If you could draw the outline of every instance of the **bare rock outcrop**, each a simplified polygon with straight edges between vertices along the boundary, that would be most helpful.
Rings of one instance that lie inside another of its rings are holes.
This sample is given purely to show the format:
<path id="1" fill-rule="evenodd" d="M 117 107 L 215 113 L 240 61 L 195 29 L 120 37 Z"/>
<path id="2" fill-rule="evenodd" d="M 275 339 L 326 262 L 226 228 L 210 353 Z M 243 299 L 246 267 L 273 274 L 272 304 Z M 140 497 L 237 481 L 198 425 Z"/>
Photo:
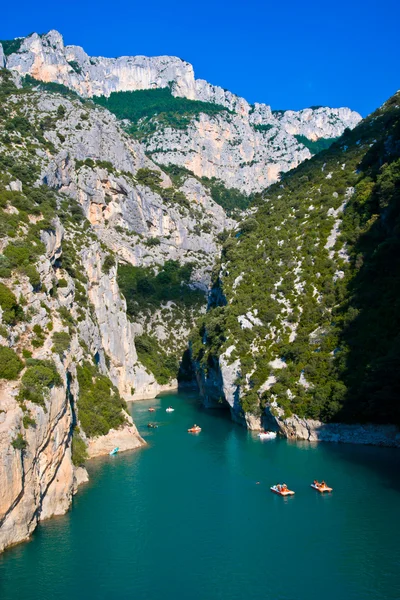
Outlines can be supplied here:
<path id="1" fill-rule="evenodd" d="M 283 434 L 289 439 L 306 440 L 312 442 L 338 442 L 371 445 L 393 447 L 400 447 L 400 429 L 394 425 L 360 424 L 324 423 L 317 420 L 307 419 L 301 418 L 295 414 L 287 418 L 280 416 L 275 417 L 276 422 Z"/>

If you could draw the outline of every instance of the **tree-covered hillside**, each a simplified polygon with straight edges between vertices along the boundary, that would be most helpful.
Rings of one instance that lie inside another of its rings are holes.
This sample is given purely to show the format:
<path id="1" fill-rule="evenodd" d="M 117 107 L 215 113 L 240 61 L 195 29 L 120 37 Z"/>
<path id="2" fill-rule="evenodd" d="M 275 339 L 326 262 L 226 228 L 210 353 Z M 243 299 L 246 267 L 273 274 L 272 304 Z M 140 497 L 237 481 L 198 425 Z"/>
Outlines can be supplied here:
<path id="1" fill-rule="evenodd" d="M 192 353 L 204 382 L 215 378 L 216 365 L 232 364 L 239 359 L 237 384 L 243 410 L 257 414 L 268 404 L 275 410 L 282 408 L 287 416 L 292 413 L 326 421 L 400 422 L 400 106 L 400 93 L 396 95 L 352 131 L 348 131 L 328 149 L 302 164 L 265 192 L 252 216 L 246 218 L 225 242 L 220 263 L 215 271 L 214 302 L 192 339 Z"/>
<path id="2" fill-rule="evenodd" d="M 129 131 L 140 138 L 156 130 L 158 121 L 161 125 L 180 129 L 188 126 L 192 118 L 202 113 L 210 115 L 215 115 L 222 111 L 229 112 L 227 108 L 218 104 L 192 100 L 182 97 L 173 96 L 170 88 L 160 88 L 121 92 L 112 92 L 109 97 L 99 96 L 93 98 L 94 102 L 103 106 L 113 113 L 120 119 L 128 119 L 133 123 Z"/>

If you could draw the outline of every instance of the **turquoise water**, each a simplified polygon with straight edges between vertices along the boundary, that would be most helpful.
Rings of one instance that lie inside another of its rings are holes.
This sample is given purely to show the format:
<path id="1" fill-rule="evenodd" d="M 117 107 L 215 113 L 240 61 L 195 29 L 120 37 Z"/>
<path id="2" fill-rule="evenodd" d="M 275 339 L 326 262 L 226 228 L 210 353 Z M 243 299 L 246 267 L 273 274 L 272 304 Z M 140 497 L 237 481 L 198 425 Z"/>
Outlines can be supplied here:
<path id="1" fill-rule="evenodd" d="M 222 412 L 209 412 L 202 409 L 195 394 L 184 393 L 133 404 L 132 414 L 148 444 L 145 449 L 89 462 L 90 481 L 75 498 L 72 510 L 66 515 L 43 523 L 30 541 L 0 554 L 0 600 L 89 600 L 93 599 L 176 600 L 190 598 L 194 600 L 246 599 L 303 600 L 325 599 L 390 600 L 400 598 L 400 478 L 400 451 L 348 445 L 293 443 L 282 440 L 260 442 L 257 437 L 234 424 Z M 284 480 L 297 494 L 286 500 L 271 493 L 269 485 Z M 314 478 L 324 479 L 335 488 L 330 496 L 321 496 L 308 486 Z M 185 431 L 195 422 L 202 426 L 203 432 L 196 436 Z M 150 420 L 161 423 L 159 430 L 148 430 L 145 425 Z M 164 409 L 171 403 L 176 411 L 169 414 Z M 151 404 L 159 409 L 155 414 L 147 413 Z"/>

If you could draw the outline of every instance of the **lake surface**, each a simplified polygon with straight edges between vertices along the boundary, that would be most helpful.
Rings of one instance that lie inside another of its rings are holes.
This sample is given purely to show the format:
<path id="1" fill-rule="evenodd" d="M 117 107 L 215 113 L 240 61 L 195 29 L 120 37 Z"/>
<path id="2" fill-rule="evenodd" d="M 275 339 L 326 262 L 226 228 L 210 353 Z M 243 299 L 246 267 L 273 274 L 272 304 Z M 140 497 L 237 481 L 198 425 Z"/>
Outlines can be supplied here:
<path id="1" fill-rule="evenodd" d="M 131 405 L 132 415 L 149 446 L 140 450 L 92 461 L 88 465 L 90 482 L 80 490 L 69 513 L 41 524 L 29 542 L 10 549 L 0 556 L 0 600 L 182 600 L 267 600 L 313 600 L 319 598 L 353 600 L 398 600 L 400 596 L 400 452 L 393 449 L 330 444 L 293 443 L 282 439 L 262 442 L 253 434 L 232 423 L 224 412 L 204 410 L 193 392 L 165 396 Z M 268 486 L 283 481 L 296 491 L 296 496 L 285 499 L 271 493 Z M 309 487 L 314 478 L 325 479 L 334 489 L 332 494 L 323 496 Z M 188 434 L 186 429 L 197 422 L 204 430 L 198 435 Z M 157 430 L 147 430 L 149 420 L 161 424 Z M 172 414 L 164 412 L 169 403 L 176 409 Z M 157 408 L 157 413 L 148 413 L 149 405 Z"/>

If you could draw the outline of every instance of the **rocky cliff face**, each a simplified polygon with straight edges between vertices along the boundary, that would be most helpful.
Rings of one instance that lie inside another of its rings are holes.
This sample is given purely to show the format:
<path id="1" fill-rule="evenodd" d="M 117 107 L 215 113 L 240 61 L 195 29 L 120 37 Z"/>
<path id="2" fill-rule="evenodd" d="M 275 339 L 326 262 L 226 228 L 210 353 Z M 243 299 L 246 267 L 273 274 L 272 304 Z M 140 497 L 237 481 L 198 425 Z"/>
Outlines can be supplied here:
<path id="1" fill-rule="evenodd" d="M 89 57 L 79 46 L 64 46 L 62 37 L 56 30 L 44 35 L 33 34 L 22 40 L 18 50 L 7 57 L 6 67 L 22 75 L 30 75 L 41 81 L 62 83 L 84 97 L 107 96 L 114 92 L 171 87 L 172 93 L 176 96 L 223 106 L 229 109 L 211 117 L 206 114 L 192 119 L 188 128 L 170 128 L 155 123 L 156 131 L 150 135 L 146 132 L 144 147 L 157 163 L 183 166 L 199 177 L 218 178 L 227 186 L 237 188 L 248 194 L 265 188 L 278 180 L 281 173 L 286 172 L 312 156 L 310 151 L 296 135 L 315 141 L 321 138 L 335 138 L 341 135 L 346 127 L 353 128 L 361 118 L 359 114 L 347 108 L 334 109 L 327 107 L 297 111 L 272 111 L 268 105 L 257 103 L 253 105 L 228 91 L 204 81 L 195 79 L 192 65 L 175 57 L 121 57 L 117 58 Z"/>
<path id="2" fill-rule="evenodd" d="M 65 46 L 61 34 L 54 30 L 42 36 L 35 33 L 21 41 L 21 45 L 18 51 L 7 58 L 7 68 L 15 70 L 22 75 L 29 74 L 37 79 L 48 82 L 57 82 L 73 89 L 82 96 L 108 95 L 116 91 L 128 91 L 168 86 L 169 82 L 174 81 L 176 93 L 191 98 L 195 98 L 195 84 L 193 68 L 190 64 L 175 57 L 164 56 L 158 57 L 147 57 L 143 56 L 111 58 L 97 57 L 89 57 L 80 46 Z"/>
<path id="3" fill-rule="evenodd" d="M 71 450 L 75 430 L 79 422 L 79 413 L 76 401 L 79 395 L 79 385 L 76 378 L 76 366 L 83 359 L 85 352 L 82 342 L 86 341 L 92 352 L 104 354 L 101 326 L 95 315 L 86 314 L 79 331 L 71 331 L 68 346 L 60 356 L 52 345 L 57 334 L 69 335 L 60 314 L 63 307 L 71 317 L 77 309 L 74 285 L 71 280 L 56 299 L 47 292 L 57 274 L 57 261 L 61 260 L 64 231 L 59 222 L 54 220 L 54 229 L 41 235 L 45 245 L 45 251 L 38 266 L 42 287 L 40 291 L 36 291 L 24 275 L 17 281 L 14 277 L 8 278 L 7 285 L 25 303 L 25 318 L 10 326 L 2 313 L 3 319 L 1 344 L 18 352 L 30 350 L 29 365 L 52 360 L 59 375 L 58 384 L 50 387 L 41 405 L 32 399 L 21 399 L 21 382 L 1 380 L 0 401 L 0 550 L 28 538 L 40 521 L 66 512 L 79 485 L 88 479 L 86 470 L 73 461 Z M 115 430 L 110 430 L 107 436 L 86 437 L 82 430 L 81 435 L 88 445 L 88 458 L 108 453 L 112 447 L 119 445 L 121 451 L 136 448 L 144 443 L 130 418 L 126 415 L 126 424 Z M 13 187 L 22 189 L 20 182 L 15 182 Z M 40 335 L 40 344 L 35 342 Z M 22 445 L 15 443 L 18 438 Z"/>

